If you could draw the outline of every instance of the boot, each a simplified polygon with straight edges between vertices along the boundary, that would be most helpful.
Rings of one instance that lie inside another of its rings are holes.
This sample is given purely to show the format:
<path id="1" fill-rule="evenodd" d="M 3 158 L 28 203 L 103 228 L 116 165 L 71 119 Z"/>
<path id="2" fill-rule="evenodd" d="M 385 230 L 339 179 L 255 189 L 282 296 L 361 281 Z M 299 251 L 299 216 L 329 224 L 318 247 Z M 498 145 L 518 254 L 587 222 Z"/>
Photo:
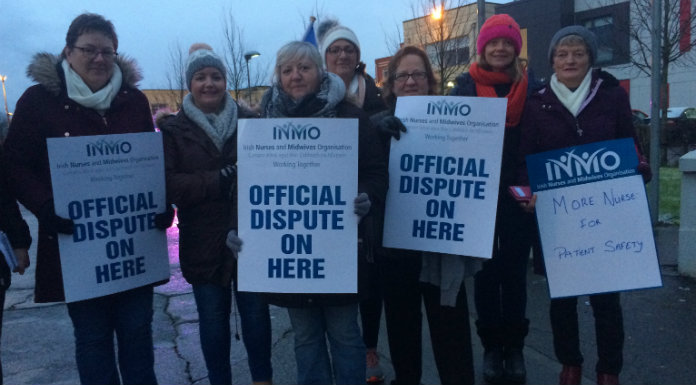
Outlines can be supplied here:
<path id="1" fill-rule="evenodd" d="M 582 371 L 580 366 L 574 366 L 564 365 L 559 377 L 559 385 L 580 385 L 581 381 Z"/>
<path id="2" fill-rule="evenodd" d="M 504 381 L 504 368 L 503 361 L 504 359 L 502 347 L 492 347 L 486 350 L 485 348 L 483 364 L 483 374 L 485 382 L 492 384 L 502 384 Z"/>
<path id="3" fill-rule="evenodd" d="M 526 382 L 526 368 L 523 353 L 521 348 L 506 348 L 504 356 L 504 374 L 507 381 L 512 383 L 523 384 Z"/>
<path id="4" fill-rule="evenodd" d="M 600 385 L 619 385 L 618 375 L 609 374 L 605 373 L 597 373 L 597 384 Z"/>

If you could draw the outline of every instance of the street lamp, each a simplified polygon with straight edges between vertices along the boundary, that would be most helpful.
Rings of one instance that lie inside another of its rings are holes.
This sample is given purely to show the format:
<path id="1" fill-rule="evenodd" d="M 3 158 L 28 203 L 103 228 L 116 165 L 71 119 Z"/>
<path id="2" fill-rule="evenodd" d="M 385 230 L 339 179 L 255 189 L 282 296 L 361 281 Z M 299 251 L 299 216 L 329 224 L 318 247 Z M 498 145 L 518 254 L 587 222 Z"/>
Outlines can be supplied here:
<path id="1" fill-rule="evenodd" d="M 250 80 L 249 63 L 250 59 L 254 58 L 255 57 L 260 56 L 260 53 L 256 51 L 249 51 L 244 54 L 244 57 L 246 61 L 247 72 L 248 82 L 248 99 L 250 106 L 251 104 L 251 93 Z"/>
<path id="2" fill-rule="evenodd" d="M 0 75 L 0 80 L 2 83 L 2 87 L 4 100 L 6 116 L 7 116 L 9 120 L 9 112 L 8 108 L 6 92 L 5 85 L 5 81 L 7 77 L 6 75 Z"/>

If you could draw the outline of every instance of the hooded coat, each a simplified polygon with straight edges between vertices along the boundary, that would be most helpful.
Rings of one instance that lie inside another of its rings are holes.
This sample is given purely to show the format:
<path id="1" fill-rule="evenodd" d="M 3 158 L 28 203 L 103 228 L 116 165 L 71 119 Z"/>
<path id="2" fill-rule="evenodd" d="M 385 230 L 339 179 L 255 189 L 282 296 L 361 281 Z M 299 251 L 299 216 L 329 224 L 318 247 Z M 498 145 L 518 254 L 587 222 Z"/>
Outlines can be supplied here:
<path id="1" fill-rule="evenodd" d="M 148 100 L 136 87 L 142 77 L 133 60 L 117 56 L 116 63 L 122 71 L 123 79 L 120 90 L 103 116 L 95 110 L 85 107 L 68 98 L 60 57 L 46 52 L 35 55 L 27 71 L 27 75 L 38 83 L 28 88 L 18 101 L 5 145 L 6 157 L 8 163 L 10 184 L 20 202 L 37 217 L 43 205 L 53 202 L 46 138 L 132 133 L 154 131 Z M 36 267 L 35 303 L 65 301 L 57 237 L 53 234 L 49 234 L 40 220 Z"/>

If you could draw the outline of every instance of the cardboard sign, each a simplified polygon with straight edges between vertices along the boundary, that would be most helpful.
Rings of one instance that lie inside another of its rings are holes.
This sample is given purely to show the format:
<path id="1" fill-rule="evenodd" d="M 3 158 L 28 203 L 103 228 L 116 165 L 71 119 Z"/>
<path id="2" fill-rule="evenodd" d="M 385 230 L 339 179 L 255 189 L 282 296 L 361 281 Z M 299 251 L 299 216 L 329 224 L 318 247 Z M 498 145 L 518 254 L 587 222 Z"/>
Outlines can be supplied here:
<path id="1" fill-rule="evenodd" d="M 633 139 L 620 139 L 567 148 L 531 155 L 526 158 L 532 191 L 537 195 L 536 210 L 551 298 L 658 287 L 662 285 L 654 240 L 643 180 L 636 170 L 638 162 Z"/>
<path id="2" fill-rule="evenodd" d="M 496 216 L 507 100 L 503 98 L 484 98 L 429 96 L 398 97 L 395 115 L 399 117 L 408 130 L 399 140 L 392 139 L 389 163 L 390 188 L 387 195 L 383 245 L 387 247 L 437 252 L 486 258 L 491 258 Z"/>
<path id="3" fill-rule="evenodd" d="M 169 279 L 169 270 L 166 233 L 154 226 L 154 215 L 165 211 L 165 184 L 162 139 L 160 133 L 132 133 L 128 134 L 51 138 L 47 139 L 51 176 L 56 214 L 75 221 L 74 235 L 59 234 L 58 238 L 66 302 L 73 302 L 107 295 Z"/>
<path id="4" fill-rule="evenodd" d="M 239 235 L 244 243 L 238 257 L 238 288 L 242 291 L 292 293 L 357 293 L 357 230 L 358 218 L 354 211 L 354 200 L 357 195 L 358 169 L 358 121 L 354 119 L 288 119 L 240 120 L 238 128 L 238 183 Z"/>

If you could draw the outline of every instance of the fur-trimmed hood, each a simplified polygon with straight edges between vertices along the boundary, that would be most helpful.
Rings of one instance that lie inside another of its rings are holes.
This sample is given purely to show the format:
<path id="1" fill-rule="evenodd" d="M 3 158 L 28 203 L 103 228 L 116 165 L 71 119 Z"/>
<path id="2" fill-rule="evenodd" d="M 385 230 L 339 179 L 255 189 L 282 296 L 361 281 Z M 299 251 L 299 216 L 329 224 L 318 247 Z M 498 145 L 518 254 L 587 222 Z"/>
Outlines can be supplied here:
<path id="1" fill-rule="evenodd" d="M 35 55 L 27 69 L 27 76 L 43 86 L 50 92 L 55 95 L 59 95 L 64 88 L 64 76 L 59 65 L 62 59 L 60 56 L 45 52 L 42 52 Z M 134 59 L 120 55 L 116 57 L 115 61 L 121 70 L 123 78 L 123 86 L 133 88 L 137 88 L 138 81 L 142 80 L 142 74 Z"/>

